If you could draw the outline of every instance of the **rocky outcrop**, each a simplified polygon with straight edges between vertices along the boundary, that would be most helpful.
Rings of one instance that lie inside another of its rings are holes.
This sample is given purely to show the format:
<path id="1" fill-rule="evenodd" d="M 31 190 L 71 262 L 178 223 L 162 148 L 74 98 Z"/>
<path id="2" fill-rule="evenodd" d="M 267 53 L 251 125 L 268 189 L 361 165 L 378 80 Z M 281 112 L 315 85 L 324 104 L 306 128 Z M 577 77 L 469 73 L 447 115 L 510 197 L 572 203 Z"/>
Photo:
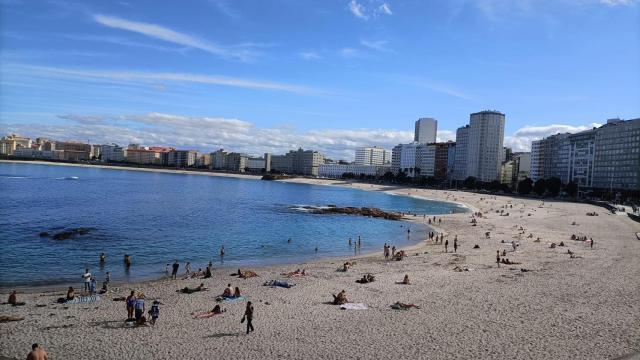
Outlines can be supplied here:
<path id="1" fill-rule="evenodd" d="M 55 240 L 65 240 L 75 238 L 75 237 L 85 235 L 95 229 L 91 228 L 71 228 L 57 233 L 50 237 Z M 48 237 L 51 235 L 47 232 L 42 232 L 38 235 L 41 237 Z"/>
<path id="2" fill-rule="evenodd" d="M 339 214 L 356 215 L 380 218 L 383 218 L 389 220 L 402 220 L 402 215 L 398 213 L 384 211 L 380 209 L 376 208 L 360 207 L 362 208 L 354 207 L 345 207 L 330 206 L 326 207 L 307 207 L 312 213 L 321 214 Z"/>

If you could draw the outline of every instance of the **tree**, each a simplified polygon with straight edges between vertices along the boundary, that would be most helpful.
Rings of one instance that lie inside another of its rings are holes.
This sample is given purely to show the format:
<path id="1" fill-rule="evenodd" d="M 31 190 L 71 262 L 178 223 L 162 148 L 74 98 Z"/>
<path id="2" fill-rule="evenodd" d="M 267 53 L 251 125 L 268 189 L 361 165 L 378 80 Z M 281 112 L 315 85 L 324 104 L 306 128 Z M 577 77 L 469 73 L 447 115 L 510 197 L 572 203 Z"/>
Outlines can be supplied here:
<path id="1" fill-rule="evenodd" d="M 488 183 L 486 187 L 487 189 L 488 190 L 492 192 L 496 192 L 500 190 L 501 184 L 499 181 L 495 180 L 494 180 L 489 183 Z"/>
<path id="2" fill-rule="evenodd" d="M 390 181 L 394 179 L 394 177 L 395 177 L 393 173 L 394 172 L 388 171 L 383 174 L 382 179 L 386 181 Z"/>
<path id="3" fill-rule="evenodd" d="M 477 180 L 475 177 L 471 176 L 468 176 L 463 182 L 463 187 L 468 189 L 472 189 L 476 188 Z"/>
<path id="4" fill-rule="evenodd" d="M 578 190 L 578 186 L 576 182 L 570 181 L 566 186 L 565 191 L 573 198 L 575 198 L 577 194 Z"/>
<path id="5" fill-rule="evenodd" d="M 525 178 L 519 182 L 517 186 L 517 190 L 520 195 L 527 195 L 531 193 L 533 186 L 533 181 L 529 178 Z"/>
<path id="6" fill-rule="evenodd" d="M 560 192 L 562 187 L 562 183 L 560 179 L 556 177 L 552 177 L 546 181 L 546 186 L 548 190 L 554 197 L 558 196 Z"/>
<path id="7" fill-rule="evenodd" d="M 538 179 L 535 183 L 533 189 L 533 190 L 536 194 L 541 196 L 545 193 L 547 189 L 546 180 L 544 179 Z"/>

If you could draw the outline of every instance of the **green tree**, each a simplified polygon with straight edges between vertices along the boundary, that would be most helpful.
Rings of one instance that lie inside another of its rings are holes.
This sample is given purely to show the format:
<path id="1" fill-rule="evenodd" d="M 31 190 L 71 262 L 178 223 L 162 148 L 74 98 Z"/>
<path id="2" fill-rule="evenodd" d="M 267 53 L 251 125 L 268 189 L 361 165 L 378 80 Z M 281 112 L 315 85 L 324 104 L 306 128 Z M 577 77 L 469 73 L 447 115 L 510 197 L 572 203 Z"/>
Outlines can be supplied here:
<path id="1" fill-rule="evenodd" d="M 573 198 L 575 198 L 578 192 L 578 186 L 576 182 L 570 181 L 566 186 L 565 191 Z"/>
<path id="2" fill-rule="evenodd" d="M 546 181 L 546 186 L 548 190 L 554 197 L 558 196 L 560 192 L 562 187 L 562 183 L 560 179 L 556 177 L 552 177 L 547 180 Z"/>
<path id="3" fill-rule="evenodd" d="M 538 179 L 534 184 L 533 191 L 538 195 L 542 196 L 546 192 L 547 188 L 546 180 L 544 179 Z"/>
<path id="4" fill-rule="evenodd" d="M 463 182 L 463 187 L 469 189 L 475 189 L 477 184 L 477 180 L 475 177 L 471 176 L 468 176 Z"/>
<path id="5" fill-rule="evenodd" d="M 530 194 L 533 188 L 533 181 L 529 178 L 525 178 L 519 182 L 517 188 L 517 192 L 521 195 L 526 195 Z"/>

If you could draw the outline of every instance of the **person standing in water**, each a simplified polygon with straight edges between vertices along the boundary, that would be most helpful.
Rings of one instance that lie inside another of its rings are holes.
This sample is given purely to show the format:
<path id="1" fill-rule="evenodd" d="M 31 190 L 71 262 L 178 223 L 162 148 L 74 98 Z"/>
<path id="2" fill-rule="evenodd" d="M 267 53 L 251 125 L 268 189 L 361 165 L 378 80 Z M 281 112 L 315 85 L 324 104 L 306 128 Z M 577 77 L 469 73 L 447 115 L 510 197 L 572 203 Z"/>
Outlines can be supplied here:
<path id="1" fill-rule="evenodd" d="M 104 252 L 102 252 L 100 256 L 100 263 L 102 263 L 103 264 L 106 260 L 106 256 Z"/>
<path id="2" fill-rule="evenodd" d="M 249 302 L 248 300 L 247 305 L 241 322 L 244 322 L 246 319 L 247 325 L 247 329 L 246 333 L 249 334 L 249 332 L 253 332 L 254 328 L 252 324 L 254 309 L 250 300 Z"/>
<path id="3" fill-rule="evenodd" d="M 220 256 L 223 257 L 224 257 L 225 254 L 224 245 L 222 245 L 220 251 Z"/>
<path id="4" fill-rule="evenodd" d="M 177 277 L 177 273 L 179 268 L 179 264 L 177 260 L 176 258 L 172 266 L 172 272 L 171 277 L 172 279 L 176 279 Z"/>

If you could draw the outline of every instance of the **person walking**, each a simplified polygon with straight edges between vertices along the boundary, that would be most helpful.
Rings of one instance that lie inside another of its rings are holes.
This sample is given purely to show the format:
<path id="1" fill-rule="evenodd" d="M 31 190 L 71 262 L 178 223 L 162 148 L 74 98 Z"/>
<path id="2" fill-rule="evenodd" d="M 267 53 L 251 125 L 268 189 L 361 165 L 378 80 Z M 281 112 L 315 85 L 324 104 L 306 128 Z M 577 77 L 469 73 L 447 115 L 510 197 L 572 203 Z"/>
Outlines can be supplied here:
<path id="1" fill-rule="evenodd" d="M 449 245 L 448 239 L 447 239 L 444 244 L 445 248 L 445 251 L 447 254 L 448 250 L 448 243 Z"/>
<path id="2" fill-rule="evenodd" d="M 90 290 L 91 276 L 92 276 L 88 268 L 87 269 L 86 267 L 85 272 L 81 277 L 83 278 L 84 282 L 84 291 L 87 292 Z"/>
<path id="3" fill-rule="evenodd" d="M 454 253 L 457 253 L 458 243 L 457 244 L 457 239 L 454 239 L 454 245 L 453 243 L 454 249 Z"/>
<path id="4" fill-rule="evenodd" d="M 499 269 L 500 265 L 500 252 L 501 251 L 497 250 L 496 259 L 497 266 Z"/>
<path id="5" fill-rule="evenodd" d="M 252 324 L 254 309 L 250 300 L 249 302 L 248 300 L 245 312 L 241 321 L 243 323 L 246 319 L 247 325 L 247 329 L 246 333 L 249 334 L 250 331 L 253 332 L 254 328 Z"/>
<path id="6" fill-rule="evenodd" d="M 594 244 L 594 242 L 592 238 L 591 238 L 590 237 L 591 242 L 590 243 L 590 247 L 592 251 Z"/>
<path id="7" fill-rule="evenodd" d="M 189 274 L 190 276 L 191 271 L 191 267 L 190 262 L 187 262 L 185 266 L 186 272 L 187 277 Z"/>
<path id="8" fill-rule="evenodd" d="M 179 268 L 179 264 L 177 260 L 176 258 L 172 266 L 172 273 L 171 277 L 172 279 L 176 279 L 177 277 L 177 273 Z"/>

